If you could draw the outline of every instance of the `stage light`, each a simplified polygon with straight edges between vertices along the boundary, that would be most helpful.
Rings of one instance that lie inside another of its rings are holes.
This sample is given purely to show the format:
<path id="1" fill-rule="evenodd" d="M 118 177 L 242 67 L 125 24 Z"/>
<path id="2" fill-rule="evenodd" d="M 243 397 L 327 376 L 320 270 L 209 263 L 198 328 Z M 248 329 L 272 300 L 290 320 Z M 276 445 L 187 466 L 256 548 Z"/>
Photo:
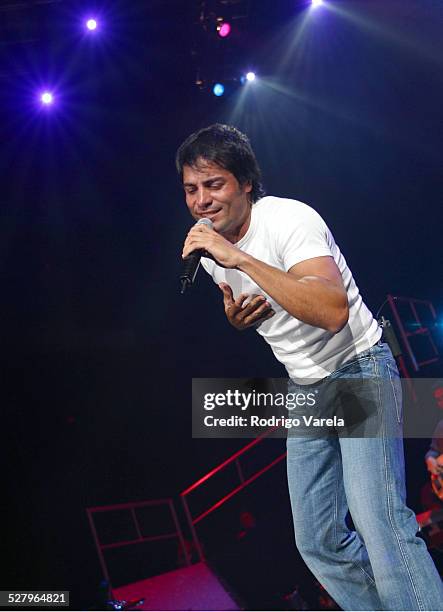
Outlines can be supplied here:
<path id="1" fill-rule="evenodd" d="M 250 71 L 240 76 L 240 83 L 243 85 L 248 82 L 252 82 L 256 79 L 256 75 L 254 72 Z"/>
<path id="2" fill-rule="evenodd" d="M 86 21 L 86 27 L 89 31 L 93 31 L 97 29 L 98 24 L 96 19 L 91 18 Z"/>
<path id="3" fill-rule="evenodd" d="M 220 83 L 216 83 L 213 88 L 213 92 L 215 96 L 219 97 L 223 95 L 224 93 L 224 88 L 223 84 Z"/>
<path id="4" fill-rule="evenodd" d="M 48 91 L 45 91 L 40 94 L 40 99 L 41 103 L 47 106 L 52 104 L 54 100 L 53 95 L 52 93 Z"/>
<path id="5" fill-rule="evenodd" d="M 318 7 L 323 5 L 323 0 L 312 0 L 312 7 L 314 8 L 318 8 Z"/>
<path id="6" fill-rule="evenodd" d="M 217 26 L 217 30 L 218 34 L 221 38 L 225 38 L 226 37 L 230 34 L 231 30 L 231 25 L 227 22 L 220 22 Z"/>

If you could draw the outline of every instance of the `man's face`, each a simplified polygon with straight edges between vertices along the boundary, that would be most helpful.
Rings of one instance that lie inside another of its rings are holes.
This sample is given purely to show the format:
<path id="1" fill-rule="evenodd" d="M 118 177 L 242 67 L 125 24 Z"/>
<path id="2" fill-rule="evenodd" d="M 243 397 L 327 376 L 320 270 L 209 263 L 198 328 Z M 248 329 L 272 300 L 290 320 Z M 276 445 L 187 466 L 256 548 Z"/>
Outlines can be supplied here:
<path id="1" fill-rule="evenodd" d="M 200 158 L 195 166 L 183 166 L 183 184 L 186 195 L 186 202 L 189 210 L 194 219 L 209 218 L 213 223 L 213 229 L 232 242 L 237 242 L 246 232 L 249 226 L 251 206 L 249 195 L 253 186 L 248 182 L 241 186 L 232 173 L 216 164 Z"/>

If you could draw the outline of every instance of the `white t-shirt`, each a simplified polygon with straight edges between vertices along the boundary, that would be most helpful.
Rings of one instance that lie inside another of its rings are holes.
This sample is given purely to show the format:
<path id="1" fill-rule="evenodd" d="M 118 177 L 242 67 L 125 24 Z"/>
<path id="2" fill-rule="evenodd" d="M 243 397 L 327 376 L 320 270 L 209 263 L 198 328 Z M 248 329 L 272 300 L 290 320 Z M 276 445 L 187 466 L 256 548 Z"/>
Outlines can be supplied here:
<path id="1" fill-rule="evenodd" d="M 349 321 L 339 333 L 333 334 L 321 328 L 312 326 L 301 321 L 289 314 L 244 273 L 233 269 L 224 269 L 208 258 L 202 258 L 202 265 L 217 284 L 223 282 L 230 284 L 235 299 L 241 293 L 264 294 L 277 314 L 257 327 L 257 331 L 271 347 L 276 358 L 283 363 L 290 377 L 303 385 L 304 379 L 322 379 L 330 374 L 355 355 L 373 346 L 381 337 L 381 330 L 363 301 L 347 264 L 325 222 L 315 210 L 302 202 L 267 195 L 253 205 L 250 225 L 245 236 L 235 245 L 253 257 L 281 270 L 287 271 L 293 266 L 305 260 L 321 256 L 332 256 L 341 273 L 349 304 Z"/>

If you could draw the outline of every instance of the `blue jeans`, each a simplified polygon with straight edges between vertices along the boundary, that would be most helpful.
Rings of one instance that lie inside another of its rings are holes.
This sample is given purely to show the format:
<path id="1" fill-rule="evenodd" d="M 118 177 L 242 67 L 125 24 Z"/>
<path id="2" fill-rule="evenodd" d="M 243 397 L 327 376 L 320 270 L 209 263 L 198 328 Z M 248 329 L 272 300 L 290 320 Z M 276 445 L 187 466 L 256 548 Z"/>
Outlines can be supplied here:
<path id="1" fill-rule="evenodd" d="M 330 431 L 328 435 L 292 436 L 287 439 L 287 467 L 289 488 L 297 547 L 309 568 L 343 610 L 443 610 L 443 592 L 442 583 L 423 540 L 417 537 L 418 526 L 413 512 L 406 505 L 403 445 L 402 439 L 401 388 L 397 368 L 388 345 L 379 343 L 348 362 L 326 379 L 327 383 L 338 379 L 365 378 L 369 380 L 364 399 L 356 398 L 357 404 L 367 400 L 369 388 L 377 414 L 370 410 L 370 419 L 379 418 L 380 428 L 378 435 L 373 437 L 351 437 Z M 348 526 L 345 520 L 349 509 L 355 530 Z M 298 386 L 290 380 L 288 391 L 300 390 Z"/>

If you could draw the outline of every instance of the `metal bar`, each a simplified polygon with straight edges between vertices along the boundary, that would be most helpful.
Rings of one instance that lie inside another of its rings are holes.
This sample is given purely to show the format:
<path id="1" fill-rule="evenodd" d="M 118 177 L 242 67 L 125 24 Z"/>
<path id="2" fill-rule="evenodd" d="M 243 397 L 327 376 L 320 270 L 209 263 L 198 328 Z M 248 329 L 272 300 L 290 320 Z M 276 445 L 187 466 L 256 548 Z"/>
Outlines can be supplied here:
<path id="1" fill-rule="evenodd" d="M 396 300 L 398 301 L 419 303 L 428 305 L 429 307 L 433 308 L 432 303 L 428 300 L 424 300 L 410 297 L 400 296 L 396 296 Z"/>
<path id="2" fill-rule="evenodd" d="M 87 514 L 94 540 L 99 558 L 100 563 L 105 579 L 109 585 L 109 588 L 112 594 L 112 585 L 110 580 L 110 576 L 108 571 L 106 562 L 103 554 L 102 549 L 95 526 L 93 519 L 92 514 L 89 509 L 86 510 Z"/>
<path id="3" fill-rule="evenodd" d="M 101 550 L 105 550 L 115 548 L 136 544 L 174 538 L 178 536 L 175 532 L 173 533 L 156 536 L 144 537 L 143 538 L 117 542 L 108 544 L 101 544 Z"/>
<path id="4" fill-rule="evenodd" d="M 242 468 L 240 462 L 238 458 L 237 457 L 235 461 L 236 465 L 238 474 L 240 482 L 243 483 L 245 479 L 244 480 L 244 476 Z"/>
<path id="5" fill-rule="evenodd" d="M 417 329 L 412 331 L 404 330 L 402 325 L 399 321 L 399 316 L 396 310 L 392 308 L 401 332 L 404 333 L 403 339 L 407 348 L 415 369 L 417 371 L 422 367 L 431 363 L 434 363 L 439 360 L 438 357 L 425 360 L 420 362 L 416 360 L 408 341 L 405 338 L 423 335 L 427 336 L 431 345 L 435 355 L 439 357 L 439 352 L 428 327 L 423 327 L 414 304 L 425 304 L 430 310 L 433 318 L 435 321 L 437 317 L 435 309 L 431 301 L 421 300 L 413 298 L 408 298 L 397 296 L 397 301 L 407 302 L 411 309 L 417 323 L 420 327 Z"/>
<path id="6" fill-rule="evenodd" d="M 439 357 L 435 357 L 430 359 L 429 359 L 425 361 L 419 362 L 418 363 L 419 366 L 421 367 L 429 364 L 434 363 L 439 361 Z"/>
<path id="7" fill-rule="evenodd" d="M 397 356 L 397 362 L 399 370 L 402 374 L 404 378 L 409 380 L 411 378 L 404 359 L 402 355 Z"/>
<path id="8" fill-rule="evenodd" d="M 169 504 L 170 497 L 169 498 L 161 499 L 139 502 L 134 502 L 118 504 L 107 506 L 90 507 L 86 510 L 93 512 L 104 512 L 118 510 L 122 510 L 134 508 L 141 507 L 156 505 Z"/>
<path id="9" fill-rule="evenodd" d="M 200 562 L 205 560 L 203 551 L 198 537 L 195 528 L 186 498 L 183 494 L 181 497 L 185 513 L 191 533 L 193 540 L 195 546 L 199 556 Z"/>
<path id="10" fill-rule="evenodd" d="M 415 372 L 419 370 L 414 354 L 410 345 L 402 322 L 396 307 L 395 302 L 392 295 L 388 294 L 387 298 L 399 329 L 402 337 L 403 341 L 413 365 Z M 404 300 L 405 298 L 397 298 L 397 302 L 400 299 Z"/>
<path id="11" fill-rule="evenodd" d="M 255 474 L 233 490 L 217 502 L 207 510 L 202 513 L 192 521 L 194 526 L 209 514 L 215 510 L 228 500 L 247 486 L 272 467 L 282 460 L 286 456 L 286 452 L 285 452 Z"/>
<path id="12" fill-rule="evenodd" d="M 245 453 L 251 448 L 260 442 L 273 431 L 278 428 L 274 427 L 268 430 L 259 436 L 250 443 L 235 453 L 229 458 L 223 462 L 182 492 L 180 493 L 181 497 L 188 495 L 191 492 L 203 483 L 222 469 L 234 461 L 238 457 Z"/>
<path id="13" fill-rule="evenodd" d="M 419 335 L 422 335 L 429 334 L 429 332 L 428 328 L 424 327 L 421 327 L 412 331 L 407 331 L 405 332 L 408 337 Z"/>
<path id="14" fill-rule="evenodd" d="M 414 302 L 416 300 L 411 300 L 410 302 L 410 306 L 417 323 L 417 324 L 421 326 L 421 322 L 417 313 Z"/>
<path id="15" fill-rule="evenodd" d="M 135 512 L 135 508 L 131 508 L 131 513 L 136 529 L 137 534 L 139 538 L 139 539 L 143 539 L 143 538 L 139 525 Z"/>
<path id="16" fill-rule="evenodd" d="M 188 554 L 182 532 L 174 506 L 173 500 L 171 498 L 170 503 L 170 509 L 176 529 L 176 532 L 181 546 L 184 554 L 185 561 L 187 566 L 191 566 L 191 560 Z"/>
<path id="17" fill-rule="evenodd" d="M 439 356 L 439 352 L 437 347 L 435 343 L 434 342 L 431 332 L 428 329 L 428 337 L 431 344 L 434 350 L 435 355 Z"/>

